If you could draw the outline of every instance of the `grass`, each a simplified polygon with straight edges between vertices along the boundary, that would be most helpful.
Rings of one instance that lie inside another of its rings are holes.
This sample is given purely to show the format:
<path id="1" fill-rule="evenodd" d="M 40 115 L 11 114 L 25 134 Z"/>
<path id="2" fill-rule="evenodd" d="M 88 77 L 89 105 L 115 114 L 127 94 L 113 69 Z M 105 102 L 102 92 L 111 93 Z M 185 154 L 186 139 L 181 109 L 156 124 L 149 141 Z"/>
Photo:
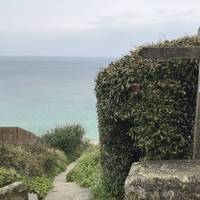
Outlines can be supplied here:
<path id="1" fill-rule="evenodd" d="M 96 177 L 100 167 L 99 166 L 99 161 L 100 157 L 99 152 L 96 148 L 95 151 L 89 153 L 83 154 L 78 163 L 72 171 L 68 174 L 67 179 L 69 181 L 74 181 L 78 182 L 80 186 L 88 187 L 92 186 L 90 185 L 92 181 Z"/>
<path id="2" fill-rule="evenodd" d="M 93 195 L 93 199 L 96 200 L 115 200 L 109 193 L 104 182 L 103 177 L 101 172 L 100 159 L 100 152 L 98 147 L 96 146 L 91 146 L 86 150 L 80 158 L 79 161 L 72 171 L 67 175 L 66 180 L 69 181 L 73 181 L 77 183 L 81 186 L 84 187 L 90 187 Z"/>

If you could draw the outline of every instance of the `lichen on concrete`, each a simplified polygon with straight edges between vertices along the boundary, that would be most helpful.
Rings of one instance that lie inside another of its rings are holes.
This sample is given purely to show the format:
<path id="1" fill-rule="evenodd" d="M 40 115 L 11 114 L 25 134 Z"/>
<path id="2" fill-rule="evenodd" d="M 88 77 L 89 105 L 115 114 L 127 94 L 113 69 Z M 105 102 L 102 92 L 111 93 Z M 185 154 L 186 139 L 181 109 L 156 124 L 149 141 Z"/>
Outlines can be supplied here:
<path id="1" fill-rule="evenodd" d="M 172 161 L 149 161 L 138 163 L 133 164 L 130 171 L 125 183 L 125 199 L 128 200 L 200 200 L 200 160 L 174 160 Z"/>

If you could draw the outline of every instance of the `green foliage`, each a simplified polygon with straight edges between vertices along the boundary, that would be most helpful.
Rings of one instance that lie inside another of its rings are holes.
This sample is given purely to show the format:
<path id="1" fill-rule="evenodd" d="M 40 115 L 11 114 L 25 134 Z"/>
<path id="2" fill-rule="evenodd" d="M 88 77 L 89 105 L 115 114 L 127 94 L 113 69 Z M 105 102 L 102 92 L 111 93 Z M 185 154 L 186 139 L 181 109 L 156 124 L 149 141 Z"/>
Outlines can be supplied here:
<path id="1" fill-rule="evenodd" d="M 0 144 L 0 166 L 3 167 L 8 168 L 12 168 L 14 169 L 21 174 L 27 176 L 39 176 L 44 175 L 49 176 L 53 176 L 58 173 L 64 169 L 68 161 L 63 153 L 53 149 L 47 148 L 46 146 L 42 145 L 29 145 L 23 146 L 25 145 L 18 146 L 2 144 Z"/>
<path id="2" fill-rule="evenodd" d="M 164 61 L 160 60 L 143 59 L 137 54 L 140 48 L 123 57 L 99 73 L 96 82 L 96 86 L 97 106 L 99 125 L 101 149 L 101 162 L 103 170 L 103 175 L 110 191 L 119 199 L 123 199 L 123 185 L 131 165 L 135 161 L 142 159 L 176 159 L 191 158 L 193 128 L 195 111 L 195 107 L 197 83 L 197 72 L 198 62 L 194 60 L 181 59 Z M 195 46 L 199 45 L 195 37 L 185 37 L 175 40 L 162 42 L 151 46 L 156 47 L 168 47 Z"/>
<path id="3" fill-rule="evenodd" d="M 96 200 L 115 200 L 117 199 L 113 197 L 109 191 L 107 186 L 106 185 L 106 184 L 102 175 L 101 171 L 99 171 L 99 172 L 93 181 L 91 185 L 92 185 L 91 187 L 91 191 L 93 195 L 93 199 Z"/>
<path id="4" fill-rule="evenodd" d="M 8 169 L 0 167 L 0 187 L 4 187 L 5 186 L 13 183 L 17 181 L 21 181 L 22 180 L 22 176 L 18 174 L 15 170 Z"/>
<path id="5" fill-rule="evenodd" d="M 73 181 L 77 182 L 82 186 L 86 187 L 90 187 L 91 182 L 94 180 L 99 170 L 100 156 L 100 154 L 98 150 L 96 149 L 93 150 L 95 151 L 82 155 L 78 163 L 74 168 L 74 169 L 70 171 L 67 176 L 67 181 Z"/>
<path id="6" fill-rule="evenodd" d="M 40 199 L 45 197 L 49 190 L 53 187 L 53 183 L 52 179 L 45 177 L 34 177 L 27 181 L 27 185 L 29 189 L 30 192 L 37 193 L 39 198 L 40 198 Z"/>
<path id="7" fill-rule="evenodd" d="M 17 181 L 23 181 L 27 187 L 30 193 L 31 192 L 37 193 L 40 199 L 43 198 L 52 187 L 53 183 L 53 180 L 49 178 L 43 176 L 39 177 L 32 177 L 22 176 L 14 170 L 12 169 L 8 169 L 1 167 L 0 168 L 0 187 L 4 187 L 5 186 L 13 183 Z"/>
<path id="8" fill-rule="evenodd" d="M 38 144 L 33 146 L 31 145 L 24 145 L 18 146 L 2 144 L 0 146 L 0 187 L 4 186 L 19 180 L 23 181 L 28 187 L 29 191 L 37 193 L 40 198 L 43 198 L 51 187 L 53 182 L 52 178 L 59 173 L 64 170 L 68 162 L 68 161 L 64 153 L 59 150 L 57 150 Z"/>
<path id="9" fill-rule="evenodd" d="M 74 181 L 78 183 L 80 185 L 86 187 L 90 187 L 92 191 L 94 199 L 97 200 L 114 200 L 114 198 L 109 194 L 105 184 L 101 173 L 100 160 L 100 154 L 99 150 L 100 149 L 95 146 L 91 146 L 93 147 L 88 148 L 80 158 L 76 166 L 75 167 L 66 177 L 67 181 Z"/>
<path id="10" fill-rule="evenodd" d="M 43 176 L 39 177 L 32 177 L 22 176 L 14 170 L 12 169 L 8 169 L 1 167 L 0 168 L 0 188 L 13 183 L 17 181 L 23 181 L 30 192 L 33 192 L 37 194 L 40 199 L 45 197 L 45 196 L 50 189 L 52 188 L 53 184 L 53 183 L 52 179 Z"/>
<path id="11" fill-rule="evenodd" d="M 83 137 L 85 134 L 85 130 L 79 125 L 65 125 L 63 126 L 58 126 L 54 129 L 47 131 L 47 133 L 41 137 L 41 142 L 44 143 L 48 144 L 55 148 L 59 149 L 65 152 L 68 157 L 73 160 L 74 159 L 80 156 L 80 153 L 84 147 L 83 141 Z"/>
<path id="12" fill-rule="evenodd" d="M 12 168 L 19 172 L 19 173 L 23 173 L 25 175 L 30 175 L 32 174 L 33 176 L 37 174 L 38 175 L 42 174 L 42 168 L 40 168 L 40 167 L 37 160 L 33 157 L 31 156 L 31 152 L 26 150 L 28 149 L 27 148 L 23 146 L 24 147 L 20 146 L 19 147 L 11 145 L 1 144 L 0 147 L 0 165 L 7 168 Z"/>
<path id="13" fill-rule="evenodd" d="M 47 175 L 45 176 L 53 177 L 65 169 L 65 168 L 68 163 L 67 157 L 66 156 L 62 151 L 44 146 L 45 145 L 35 145 L 30 148 L 32 156 L 38 161 L 39 168 L 40 167 L 42 170 L 42 175 Z"/>

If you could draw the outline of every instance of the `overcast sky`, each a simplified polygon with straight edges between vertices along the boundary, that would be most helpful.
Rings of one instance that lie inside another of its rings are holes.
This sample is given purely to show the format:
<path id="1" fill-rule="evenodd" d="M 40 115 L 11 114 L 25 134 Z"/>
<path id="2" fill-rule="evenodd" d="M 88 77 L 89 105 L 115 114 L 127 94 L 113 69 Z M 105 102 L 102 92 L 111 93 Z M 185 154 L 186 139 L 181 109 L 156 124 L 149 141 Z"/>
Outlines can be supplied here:
<path id="1" fill-rule="evenodd" d="M 196 34 L 200 21 L 200 0 L 121 0 L 0 0 L 0 55 L 23 55 L 46 56 L 120 56 L 125 54 L 136 46 L 143 43 L 157 41 L 174 38 L 188 34 Z"/>

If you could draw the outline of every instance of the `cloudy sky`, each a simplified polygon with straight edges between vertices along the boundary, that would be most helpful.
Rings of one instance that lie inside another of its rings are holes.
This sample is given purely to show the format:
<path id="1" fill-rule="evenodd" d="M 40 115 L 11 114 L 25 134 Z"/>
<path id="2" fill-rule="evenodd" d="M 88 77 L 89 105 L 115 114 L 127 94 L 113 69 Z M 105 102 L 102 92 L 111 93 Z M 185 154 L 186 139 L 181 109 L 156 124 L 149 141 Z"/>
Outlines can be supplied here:
<path id="1" fill-rule="evenodd" d="M 200 0 L 135 0 L 0 0 L 0 55 L 22 55 L 45 56 L 120 56 L 126 54 L 129 50 L 142 43 L 151 42 L 174 38 L 184 35 L 191 34 L 196 34 L 198 26 L 200 25 Z"/>

